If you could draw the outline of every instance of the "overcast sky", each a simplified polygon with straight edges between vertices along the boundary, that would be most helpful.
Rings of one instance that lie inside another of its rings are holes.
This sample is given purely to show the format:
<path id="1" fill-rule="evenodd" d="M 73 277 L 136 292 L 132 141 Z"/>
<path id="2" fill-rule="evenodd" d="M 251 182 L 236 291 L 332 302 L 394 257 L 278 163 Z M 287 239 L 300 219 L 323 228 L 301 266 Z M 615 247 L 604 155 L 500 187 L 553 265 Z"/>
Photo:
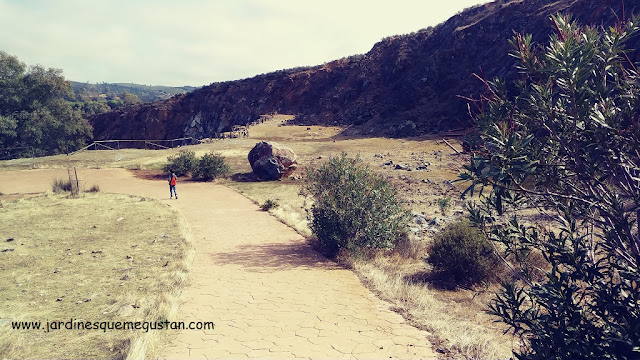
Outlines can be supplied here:
<path id="1" fill-rule="evenodd" d="M 207 0 L 0 0 L 0 50 L 16 56 L 29 65 L 39 64 L 62 69 L 67 79 L 84 82 L 130 82 L 151 85 L 207 85 L 213 82 L 245 78 L 272 71 L 300 66 L 317 65 L 346 56 L 365 53 L 383 37 L 408 33 L 443 22 L 465 8 L 488 1 L 482 0 Z"/>

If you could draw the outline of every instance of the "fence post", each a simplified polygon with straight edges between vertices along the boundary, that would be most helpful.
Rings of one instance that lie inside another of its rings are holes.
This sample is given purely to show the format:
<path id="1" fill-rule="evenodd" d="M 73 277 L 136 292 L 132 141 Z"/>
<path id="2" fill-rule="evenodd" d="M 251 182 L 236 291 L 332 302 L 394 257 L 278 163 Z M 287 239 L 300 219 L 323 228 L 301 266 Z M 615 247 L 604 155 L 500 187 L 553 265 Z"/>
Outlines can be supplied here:
<path id="1" fill-rule="evenodd" d="M 76 167 L 74 167 L 74 170 L 76 182 L 76 192 L 79 193 L 79 181 L 78 179 Z"/>
<path id="2" fill-rule="evenodd" d="M 67 167 L 68 173 L 69 183 L 72 188 L 71 191 L 73 194 L 73 183 L 70 171 L 70 169 L 71 168 Z"/>

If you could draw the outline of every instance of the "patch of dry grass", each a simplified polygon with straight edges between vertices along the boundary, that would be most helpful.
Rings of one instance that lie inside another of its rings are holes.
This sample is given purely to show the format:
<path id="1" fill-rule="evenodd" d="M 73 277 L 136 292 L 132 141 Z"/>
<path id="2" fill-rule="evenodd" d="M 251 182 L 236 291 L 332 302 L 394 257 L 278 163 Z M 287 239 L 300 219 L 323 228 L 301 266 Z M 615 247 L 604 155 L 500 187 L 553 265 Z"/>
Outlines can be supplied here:
<path id="1" fill-rule="evenodd" d="M 177 309 L 177 297 L 184 284 L 193 253 L 187 234 L 185 223 L 175 211 L 161 203 L 125 195 L 90 193 L 75 199 L 53 194 L 7 202 L 0 209 L 0 288 L 3 298 L 0 314 L 0 358 L 146 358 L 156 341 L 169 334 L 162 332 L 63 330 L 49 332 L 11 329 L 10 321 L 117 321 L 154 321 L 173 318 Z"/>
<path id="2" fill-rule="evenodd" d="M 431 286 L 423 278 L 429 274 L 421 263 L 405 259 L 398 256 L 379 256 L 371 260 L 355 260 L 350 264 L 362 280 L 381 297 L 393 304 L 396 310 L 401 313 L 415 326 L 429 331 L 434 335 L 430 339 L 438 351 L 448 358 L 459 359 L 509 359 L 512 355 L 512 337 L 503 333 L 504 328 L 494 322 L 495 319 L 484 312 L 491 295 L 491 291 L 478 292 L 460 289 L 453 291 L 442 290 Z"/>

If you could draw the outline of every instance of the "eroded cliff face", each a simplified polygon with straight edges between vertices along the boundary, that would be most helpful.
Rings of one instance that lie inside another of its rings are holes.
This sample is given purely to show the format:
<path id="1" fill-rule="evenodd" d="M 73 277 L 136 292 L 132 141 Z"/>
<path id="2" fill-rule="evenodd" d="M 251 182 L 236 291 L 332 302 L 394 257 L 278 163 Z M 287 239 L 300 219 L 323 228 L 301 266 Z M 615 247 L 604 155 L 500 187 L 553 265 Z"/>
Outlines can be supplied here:
<path id="1" fill-rule="evenodd" d="M 233 125 L 243 125 L 255 120 L 261 115 L 273 112 L 296 115 L 296 122 L 303 124 L 330 124 L 353 125 L 349 132 L 395 136 L 407 136 L 467 127 L 473 125 L 467 110 L 467 101 L 457 95 L 474 97 L 482 91 L 482 84 L 474 74 L 487 79 L 498 77 L 511 81 L 517 76 L 513 58 L 508 55 L 511 49 L 508 43 L 514 32 L 531 33 L 537 42 L 545 42 L 553 30 L 549 17 L 558 12 L 570 12 L 583 24 L 613 24 L 618 17 L 636 12 L 640 0 L 624 0 L 624 13 L 621 0 L 521 0 L 509 1 L 503 0 L 468 9 L 433 28 L 424 29 L 412 34 L 389 37 L 376 44 L 367 54 L 340 59 L 320 66 L 279 71 L 241 80 L 214 84 L 172 98 L 99 115 L 91 119 L 96 139 L 164 139 L 188 136 L 197 138 L 212 137 L 216 132 L 229 131 Z M 632 61 L 640 61 L 639 52 L 631 52 Z M 639 40 L 631 48 L 640 48 Z"/>

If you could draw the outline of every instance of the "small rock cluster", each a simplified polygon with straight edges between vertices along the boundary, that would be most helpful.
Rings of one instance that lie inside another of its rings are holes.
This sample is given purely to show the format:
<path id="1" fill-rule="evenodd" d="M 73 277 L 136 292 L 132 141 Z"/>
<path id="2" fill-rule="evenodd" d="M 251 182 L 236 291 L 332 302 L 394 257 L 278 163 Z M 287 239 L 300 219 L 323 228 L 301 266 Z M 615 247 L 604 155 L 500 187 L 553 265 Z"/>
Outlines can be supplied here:
<path id="1" fill-rule="evenodd" d="M 407 163 L 396 163 L 392 160 L 387 160 L 380 165 L 384 168 L 388 168 L 396 170 L 413 171 L 432 171 L 428 168 L 431 166 L 431 162 L 424 161 L 424 158 L 412 153 L 412 158 L 415 162 L 414 166 L 410 165 Z M 385 155 L 377 153 L 373 157 L 382 159 L 391 155 L 388 153 Z"/>
<path id="2" fill-rule="evenodd" d="M 410 222 L 410 232 L 419 237 L 423 235 L 428 232 L 435 234 L 439 232 L 439 228 L 445 223 L 446 219 L 436 216 L 430 219 L 425 216 L 424 213 L 412 212 L 412 218 Z"/>
<path id="3" fill-rule="evenodd" d="M 428 168 L 431 164 L 427 162 L 420 163 L 413 167 L 411 165 L 407 164 L 396 164 L 391 160 L 388 161 L 381 164 L 382 167 L 392 166 L 391 167 L 396 170 L 414 171 L 412 170 L 423 171 L 430 171 Z"/>

